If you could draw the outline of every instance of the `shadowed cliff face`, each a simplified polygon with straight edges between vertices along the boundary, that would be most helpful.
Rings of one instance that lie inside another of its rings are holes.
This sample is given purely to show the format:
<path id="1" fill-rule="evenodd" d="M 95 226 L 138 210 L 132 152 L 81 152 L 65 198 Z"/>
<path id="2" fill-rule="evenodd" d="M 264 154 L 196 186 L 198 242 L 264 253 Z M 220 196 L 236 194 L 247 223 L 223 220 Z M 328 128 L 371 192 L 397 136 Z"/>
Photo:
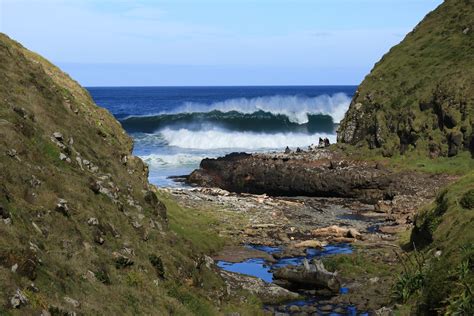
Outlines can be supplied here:
<path id="1" fill-rule="evenodd" d="M 224 300 L 224 282 L 208 266 L 203 266 L 202 244 L 193 244 L 194 240 L 203 240 L 206 235 L 184 225 L 182 210 L 165 197 L 168 206 L 172 203 L 169 223 L 165 206 L 155 193 L 156 189 L 147 182 L 148 169 L 142 161 L 131 154 L 132 141 L 109 112 L 95 105 L 88 93 L 67 75 L 41 57 L 29 51 L 5 35 L 0 34 L 0 314 L 25 315 L 44 315 L 87 314 L 215 314 L 215 301 Z M 207 237 L 217 245 L 216 237 Z M 207 242 L 206 246 L 211 249 L 215 245 Z"/>
<path id="2" fill-rule="evenodd" d="M 392 48 L 375 66 L 359 87 L 344 118 L 341 122 L 338 134 L 338 142 L 361 145 L 367 145 L 371 148 L 381 148 L 383 155 L 390 156 L 398 152 L 416 151 L 433 156 L 453 156 L 464 150 L 470 150 L 474 155 L 474 68 L 473 64 L 474 48 L 474 2 L 469 0 L 447 0 L 429 15 L 398 45 Z"/>

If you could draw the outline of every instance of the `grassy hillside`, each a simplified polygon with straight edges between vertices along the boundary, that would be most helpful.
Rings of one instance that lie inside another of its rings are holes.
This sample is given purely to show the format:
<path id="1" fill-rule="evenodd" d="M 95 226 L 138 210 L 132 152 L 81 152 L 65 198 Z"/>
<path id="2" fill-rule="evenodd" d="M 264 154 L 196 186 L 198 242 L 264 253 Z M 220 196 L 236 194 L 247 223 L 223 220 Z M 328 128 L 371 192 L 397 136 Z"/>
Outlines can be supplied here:
<path id="1" fill-rule="evenodd" d="M 417 214 L 411 236 L 410 244 L 412 251 L 403 264 L 404 272 L 399 276 L 396 293 L 400 301 L 404 302 L 408 305 L 411 312 L 420 315 L 446 314 L 451 315 L 474 315 L 474 172 L 471 171 L 458 181 L 450 185 L 441 192 L 435 202 L 427 206 Z"/>
<path id="2" fill-rule="evenodd" d="M 64 315 L 69 312 L 91 315 L 144 314 L 217 314 L 226 310 L 256 310 L 250 295 L 248 304 L 240 298 L 228 297 L 223 281 L 206 265 L 203 254 L 217 250 L 223 244 L 216 233 L 209 229 L 213 219 L 208 216 L 200 216 L 190 219 L 190 212 L 163 198 L 164 203 L 157 198 L 154 188 L 147 182 L 148 170 L 141 160 L 131 155 L 132 142 L 109 112 L 95 105 L 87 92 L 60 70 L 39 56 L 27 50 L 4 35 L 0 33 L 0 315 L 40 315 L 42 310 L 47 310 L 54 315 Z M 240 299 L 237 307 L 231 306 L 234 299 Z"/>
<path id="3" fill-rule="evenodd" d="M 474 62 L 474 2 L 470 0 L 446 0 L 442 5 L 427 15 L 401 43 L 395 46 L 378 62 L 360 85 L 340 126 L 338 136 L 338 142 L 374 148 L 386 156 L 413 151 L 434 157 L 441 156 L 453 156 L 464 150 L 470 150 L 474 155 Z"/>

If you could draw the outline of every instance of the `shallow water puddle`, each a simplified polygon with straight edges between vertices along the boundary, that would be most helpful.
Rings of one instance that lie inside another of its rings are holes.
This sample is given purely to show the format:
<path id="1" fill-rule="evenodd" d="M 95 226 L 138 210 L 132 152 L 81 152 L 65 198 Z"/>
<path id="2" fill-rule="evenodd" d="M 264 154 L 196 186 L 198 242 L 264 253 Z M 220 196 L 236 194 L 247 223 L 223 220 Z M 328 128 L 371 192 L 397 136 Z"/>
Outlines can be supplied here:
<path id="1" fill-rule="evenodd" d="M 260 258 L 253 258 L 237 263 L 233 263 L 225 261 L 218 261 L 217 265 L 221 268 L 227 271 L 234 272 L 257 277 L 267 282 L 273 282 L 273 274 L 271 270 L 274 268 L 280 268 L 289 265 L 301 265 L 304 259 L 311 259 L 329 255 L 342 254 L 348 254 L 352 253 L 352 247 L 348 244 L 331 244 L 333 245 L 328 245 L 322 249 L 318 249 L 308 248 L 306 251 L 306 256 L 291 257 L 278 259 L 275 263 L 270 263 Z M 270 254 L 281 252 L 281 248 L 258 245 L 247 245 L 246 247 L 266 252 Z"/>
<path id="2" fill-rule="evenodd" d="M 264 259 L 258 258 L 252 258 L 238 263 L 234 263 L 223 261 L 218 261 L 217 266 L 227 271 L 253 276 L 257 277 L 269 283 L 273 281 L 273 275 L 270 271 L 270 266 L 266 263 Z"/>

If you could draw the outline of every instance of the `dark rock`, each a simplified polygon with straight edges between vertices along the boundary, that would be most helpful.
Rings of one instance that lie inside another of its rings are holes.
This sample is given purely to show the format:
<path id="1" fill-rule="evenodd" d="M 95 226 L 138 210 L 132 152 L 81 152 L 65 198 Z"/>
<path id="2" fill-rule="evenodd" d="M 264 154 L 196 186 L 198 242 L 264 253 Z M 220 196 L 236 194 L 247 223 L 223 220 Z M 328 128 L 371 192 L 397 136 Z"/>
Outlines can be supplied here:
<path id="1" fill-rule="evenodd" d="M 104 234 L 100 229 L 96 228 L 94 231 L 93 236 L 94 242 L 100 245 L 104 244 L 105 241 L 103 237 L 104 235 Z"/>
<path id="2" fill-rule="evenodd" d="M 28 114 L 24 108 L 16 107 L 15 108 L 14 106 L 13 111 L 16 113 L 20 116 L 25 119 L 28 117 Z"/>
<path id="3" fill-rule="evenodd" d="M 9 211 L 2 205 L 0 205 L 0 218 L 3 219 L 9 219 L 10 217 L 11 216 Z"/>
<path id="4" fill-rule="evenodd" d="M 164 279 L 165 275 L 164 266 L 162 261 L 161 258 L 155 255 L 150 255 L 149 258 L 149 260 L 153 267 L 154 267 L 158 277 L 162 279 Z"/>
<path id="5" fill-rule="evenodd" d="M 99 183 L 95 179 L 91 178 L 89 180 L 89 189 L 91 189 L 95 194 L 99 194 L 100 192 L 101 187 Z"/>
<path id="6" fill-rule="evenodd" d="M 153 206 L 153 216 L 157 216 L 166 221 L 167 221 L 167 210 L 165 205 L 159 200 L 154 192 L 150 190 L 148 190 L 145 194 L 144 198 L 146 202 L 152 206 Z"/>
<path id="7" fill-rule="evenodd" d="M 115 265 L 116 269 L 123 269 L 133 265 L 134 263 L 134 261 L 127 257 L 118 253 L 114 253 L 115 261 Z"/>
<path id="8" fill-rule="evenodd" d="M 64 137 L 63 137 L 62 133 L 58 132 L 55 132 L 54 131 L 53 136 L 57 141 L 62 142 L 64 141 Z"/>
<path id="9" fill-rule="evenodd" d="M 70 215 L 69 207 L 68 206 L 67 201 L 63 199 L 59 199 L 59 200 L 56 206 L 55 210 L 60 213 L 67 217 L 71 216 Z"/>
<path id="10" fill-rule="evenodd" d="M 376 199 L 382 199 L 384 194 L 389 188 L 392 181 L 390 171 L 382 169 L 378 169 L 373 166 L 361 165 L 354 162 L 349 163 L 332 158 L 329 169 L 327 160 L 316 161 L 305 156 L 301 159 L 288 159 L 285 163 L 280 159 L 276 160 L 268 159 L 263 155 L 227 156 L 215 159 L 205 159 L 201 164 L 201 168 L 194 171 L 188 178 L 188 183 L 211 187 L 218 187 L 230 191 L 241 193 L 265 194 L 276 196 L 297 196 L 342 197 L 358 198 L 371 200 Z"/>
<path id="11" fill-rule="evenodd" d="M 449 134 L 448 139 L 448 156 L 454 156 L 458 154 L 458 152 L 462 147 L 463 138 L 463 134 L 460 132 L 453 132 Z"/>

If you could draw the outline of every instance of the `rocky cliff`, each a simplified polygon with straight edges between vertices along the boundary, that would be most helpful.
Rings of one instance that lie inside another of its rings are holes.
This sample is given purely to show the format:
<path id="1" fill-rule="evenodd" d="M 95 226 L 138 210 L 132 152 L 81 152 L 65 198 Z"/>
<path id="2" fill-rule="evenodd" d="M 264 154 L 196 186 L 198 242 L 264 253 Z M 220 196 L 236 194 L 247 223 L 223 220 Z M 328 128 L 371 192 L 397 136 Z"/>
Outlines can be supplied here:
<path id="1" fill-rule="evenodd" d="M 427 15 L 401 43 L 393 47 L 375 66 L 359 87 L 343 120 L 340 125 L 338 133 L 338 142 L 377 148 L 386 156 L 390 156 L 408 151 L 418 151 L 431 156 L 453 156 L 464 150 L 470 150 L 474 155 L 474 66 L 473 62 L 474 50 L 474 2 L 470 0 L 446 0 L 443 4 Z"/>
<path id="2" fill-rule="evenodd" d="M 196 240 L 216 240 L 215 236 L 187 226 L 182 222 L 189 214 L 168 214 L 165 206 L 156 195 L 157 190 L 147 182 L 148 170 L 142 161 L 131 154 L 132 142 L 109 112 L 95 105 L 88 93 L 69 77 L 47 61 L 0 33 L 0 314 L 4 315 L 149 314 L 217 314 L 216 305 L 229 300 L 226 296 L 223 282 L 212 270 L 197 250 L 209 249 L 210 241 L 196 244 Z M 199 220 L 193 219 L 193 226 L 199 227 Z M 172 208 L 176 213 L 179 208 L 173 204 Z"/>

